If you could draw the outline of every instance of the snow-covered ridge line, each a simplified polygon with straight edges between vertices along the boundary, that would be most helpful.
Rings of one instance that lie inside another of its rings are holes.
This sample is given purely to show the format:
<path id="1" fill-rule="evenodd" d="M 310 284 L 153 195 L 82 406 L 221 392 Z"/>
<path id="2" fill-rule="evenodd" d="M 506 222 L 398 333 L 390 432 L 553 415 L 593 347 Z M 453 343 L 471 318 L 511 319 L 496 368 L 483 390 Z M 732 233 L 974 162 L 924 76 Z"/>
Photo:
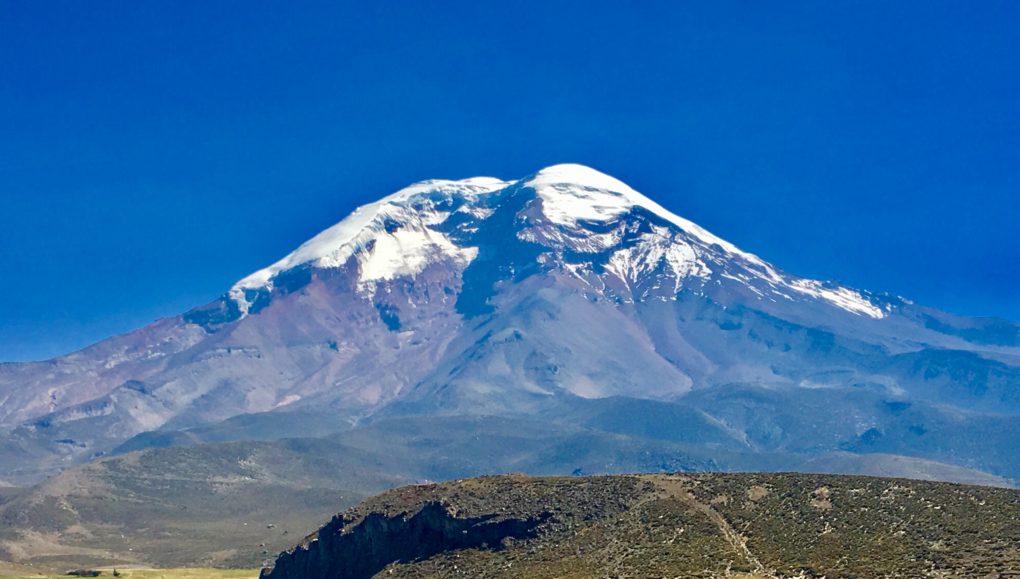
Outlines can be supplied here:
<path id="1" fill-rule="evenodd" d="M 246 314 L 249 304 L 245 296 L 245 290 L 272 289 L 273 278 L 280 273 L 305 265 L 325 268 L 342 266 L 356 252 L 377 238 L 386 216 L 408 210 L 407 206 L 415 197 L 437 193 L 458 194 L 467 196 L 483 194 L 505 188 L 509 183 L 490 177 L 476 177 L 460 180 L 428 180 L 415 183 L 376 202 L 358 207 L 342 221 L 318 234 L 279 261 L 244 278 L 236 283 L 228 293 L 238 304 L 242 312 Z M 453 250 L 452 243 L 434 232 L 421 231 L 419 236 L 403 235 L 404 239 L 395 240 L 394 247 L 379 249 L 391 254 L 393 249 L 410 252 L 414 248 L 421 248 L 433 245 L 446 246 Z M 377 261 L 369 274 L 374 279 L 384 279 L 390 276 L 384 265 Z M 400 261 L 399 256 L 380 255 L 381 261 Z"/>
<path id="2" fill-rule="evenodd" d="M 618 180 L 589 167 L 575 164 L 560 164 L 543 169 L 523 183 L 535 189 L 543 200 L 544 212 L 549 219 L 564 225 L 576 225 L 578 220 L 605 221 L 627 212 L 635 206 L 642 207 L 700 239 L 709 245 L 718 245 L 726 251 L 763 266 L 768 265 L 755 255 L 743 251 L 732 244 L 712 234 L 698 225 L 671 212 L 651 199 Z"/>
<path id="3" fill-rule="evenodd" d="M 535 189 L 542 201 L 544 215 L 550 220 L 565 227 L 577 228 L 579 221 L 609 222 L 639 206 L 675 225 L 707 246 L 718 246 L 730 257 L 745 261 L 749 271 L 773 288 L 779 287 L 810 297 L 824 300 L 835 306 L 855 314 L 881 319 L 886 314 L 857 291 L 842 287 L 828 289 L 821 282 L 783 275 L 771 265 L 753 254 L 743 251 L 692 222 L 673 213 L 619 180 L 588 167 L 574 164 L 561 164 L 544 169 L 524 181 L 524 185 Z M 683 242 L 673 242 L 670 247 L 659 247 L 664 235 L 649 236 L 643 251 L 636 253 L 634 248 L 619 249 L 610 260 L 610 270 L 625 280 L 637 272 L 651 270 L 659 260 L 665 260 L 676 275 L 676 290 L 680 289 L 679 280 L 690 275 L 706 277 L 711 269 Z M 757 294 L 760 290 L 748 285 Z"/>
<path id="4" fill-rule="evenodd" d="M 250 290 L 272 290 L 275 275 L 305 265 L 320 268 L 340 268 L 354 256 L 358 263 L 358 286 L 370 290 L 378 281 L 419 274 L 428 264 L 445 258 L 464 267 L 477 256 L 477 247 L 460 247 L 437 229 L 450 215 L 435 204 L 436 198 L 461 202 L 461 210 L 482 220 L 492 212 L 491 204 L 479 203 L 483 198 L 498 200 L 500 190 L 532 189 L 539 201 L 542 215 L 553 225 L 542 233 L 546 239 L 582 244 L 585 251 L 602 251 L 619 245 L 610 262 L 608 271 L 624 279 L 653 271 L 661 262 L 673 274 L 676 292 L 681 288 L 680 280 L 693 276 L 707 280 L 715 269 L 723 277 L 739 281 L 761 297 L 763 290 L 792 300 L 791 293 L 822 301 L 851 313 L 881 319 L 886 314 L 863 295 L 851 289 L 787 275 L 755 255 L 743 251 L 692 222 L 677 215 L 617 179 L 586 166 L 571 163 L 551 166 L 523 179 L 509 182 L 485 176 L 459 180 L 433 180 L 418 182 L 376 202 L 360 207 L 339 223 L 323 231 L 279 261 L 238 281 L 228 293 L 245 315 L 250 307 L 247 295 Z M 633 247 L 620 246 L 619 232 L 596 233 L 585 228 L 584 223 L 613 223 L 639 207 L 681 230 L 671 235 L 668 228 L 656 227 L 656 234 L 643 236 Z M 730 267 L 719 264 L 730 264 L 743 274 L 735 276 L 725 272 Z M 516 232 L 519 237 L 534 241 L 532 232 Z"/>

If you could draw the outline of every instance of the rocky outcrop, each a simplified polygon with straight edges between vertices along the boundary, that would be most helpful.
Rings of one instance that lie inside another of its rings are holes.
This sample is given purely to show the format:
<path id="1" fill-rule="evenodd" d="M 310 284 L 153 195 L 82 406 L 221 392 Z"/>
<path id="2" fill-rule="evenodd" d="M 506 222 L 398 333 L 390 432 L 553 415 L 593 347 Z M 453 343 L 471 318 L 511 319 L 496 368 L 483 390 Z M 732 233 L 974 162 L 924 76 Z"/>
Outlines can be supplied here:
<path id="1" fill-rule="evenodd" d="M 280 555 L 273 567 L 262 570 L 261 579 L 329 578 L 334 579 L 358 579 L 371 577 L 391 563 L 424 559 L 441 552 L 467 548 L 500 549 L 507 538 L 524 539 L 534 534 L 536 527 L 551 514 L 543 513 L 536 517 L 519 518 L 490 515 L 478 517 L 460 517 L 457 508 L 439 502 L 429 502 L 413 513 L 405 512 L 392 516 L 376 512 L 360 517 L 349 514 L 337 515 L 307 543 Z"/>
<path id="2" fill-rule="evenodd" d="M 592 577 L 949 577 L 971 578 L 1016 577 L 1020 564 L 1020 490 L 881 478 L 779 473 L 765 474 L 692 473 L 688 474 L 533 478 L 518 476 L 487 477 L 391 490 L 336 518 L 305 545 L 281 555 L 273 569 L 262 572 L 265 579 L 508 577 L 588 579 Z"/>

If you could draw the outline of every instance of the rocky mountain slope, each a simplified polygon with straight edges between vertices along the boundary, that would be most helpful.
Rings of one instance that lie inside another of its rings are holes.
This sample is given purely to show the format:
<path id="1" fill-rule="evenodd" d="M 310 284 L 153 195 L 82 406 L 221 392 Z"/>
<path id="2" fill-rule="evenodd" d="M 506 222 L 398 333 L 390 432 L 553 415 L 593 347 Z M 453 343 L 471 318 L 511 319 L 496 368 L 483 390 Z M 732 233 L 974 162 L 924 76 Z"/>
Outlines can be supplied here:
<path id="1" fill-rule="evenodd" d="M 397 489 L 374 498 L 336 517 L 296 548 L 280 555 L 273 566 L 262 571 L 262 579 L 351 579 L 375 577 L 757 577 L 1012 577 L 1020 567 L 1020 491 L 879 478 L 783 474 L 687 474 L 566 478 L 488 477 Z"/>
<path id="2" fill-rule="evenodd" d="M 396 485 L 513 471 L 552 475 L 637 472 L 780 470 L 887 475 L 1008 486 L 1020 475 L 1018 403 L 1020 380 L 1020 327 L 1006 321 L 953 317 L 899 298 L 796 277 L 680 218 L 619 181 L 583 166 L 554 166 L 514 182 L 488 178 L 421 182 L 361 209 L 269 267 L 244 278 L 211 304 L 49 362 L 0 365 L 0 559 L 46 564 L 255 565 L 293 540 L 290 535 L 320 524 L 320 513 Z"/>
<path id="3" fill-rule="evenodd" d="M 211 304 L 50 362 L 0 365 L 0 480 L 24 485 L 112 453 L 170 445 L 328 436 L 383 420 L 419 416 L 539 416 L 552 423 L 742 455 L 786 456 L 788 466 L 835 453 L 904 455 L 1012 478 L 1020 476 L 1020 460 L 1009 450 L 1020 442 L 1020 327 L 1010 322 L 953 317 L 898 298 L 797 277 L 709 233 L 613 178 L 578 165 L 558 165 L 516 181 L 483 178 L 418 183 L 361 209 L 269 267 L 244 278 Z"/>

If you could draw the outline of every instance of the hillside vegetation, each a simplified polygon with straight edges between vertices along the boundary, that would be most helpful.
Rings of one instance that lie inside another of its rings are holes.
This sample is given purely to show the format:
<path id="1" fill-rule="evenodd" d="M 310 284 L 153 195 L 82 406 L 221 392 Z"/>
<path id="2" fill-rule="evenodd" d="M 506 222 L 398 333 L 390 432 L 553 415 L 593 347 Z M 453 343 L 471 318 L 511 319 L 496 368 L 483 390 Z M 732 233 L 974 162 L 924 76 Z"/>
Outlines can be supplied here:
<path id="1" fill-rule="evenodd" d="M 425 481 L 441 481 L 502 472 L 523 472 L 540 475 L 697 471 L 774 470 L 790 463 L 788 458 L 774 459 L 764 453 L 706 452 L 704 448 L 627 434 L 614 434 L 579 428 L 567 430 L 539 420 L 510 420 L 491 417 L 448 417 L 444 418 L 405 418 L 383 421 L 332 437 L 253 442 L 232 442 L 145 450 L 107 458 L 70 470 L 32 489 L 0 489 L 0 560 L 64 567 L 124 565 L 166 567 L 258 567 L 326 521 L 330 514 L 389 488 Z M 1010 481 L 957 467 L 904 457 L 842 453 L 829 455 L 824 462 L 812 457 L 798 465 L 800 470 L 937 478 L 1004 486 Z"/>
<path id="2" fill-rule="evenodd" d="M 884 478 L 791 474 L 681 474 L 540 478 L 501 476 L 401 488 L 376 497 L 334 519 L 295 550 L 281 554 L 273 568 L 263 571 L 263 579 L 402 577 L 814 577 L 1016 577 L 1020 569 L 1020 491 Z"/>

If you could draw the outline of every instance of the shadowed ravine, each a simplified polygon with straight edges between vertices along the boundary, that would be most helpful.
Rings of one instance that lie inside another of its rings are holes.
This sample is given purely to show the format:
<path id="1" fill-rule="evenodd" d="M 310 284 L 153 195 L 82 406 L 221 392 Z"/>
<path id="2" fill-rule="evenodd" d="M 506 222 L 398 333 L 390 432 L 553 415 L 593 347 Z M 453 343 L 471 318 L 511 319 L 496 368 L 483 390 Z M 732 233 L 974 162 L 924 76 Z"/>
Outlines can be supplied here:
<path id="1" fill-rule="evenodd" d="M 532 535 L 537 525 L 549 517 L 549 512 L 528 519 L 510 518 L 499 519 L 495 514 L 478 517 L 458 518 L 456 509 L 438 502 L 429 502 L 412 514 L 405 512 L 392 517 L 373 512 L 351 527 L 352 519 L 349 515 L 338 515 L 318 532 L 308 543 L 280 556 L 274 567 L 261 572 L 262 579 L 282 579 L 324 577 L 339 579 L 363 579 L 371 577 L 392 563 L 406 563 L 426 558 L 444 551 L 468 548 L 499 549 L 506 538 L 523 539 Z"/>

